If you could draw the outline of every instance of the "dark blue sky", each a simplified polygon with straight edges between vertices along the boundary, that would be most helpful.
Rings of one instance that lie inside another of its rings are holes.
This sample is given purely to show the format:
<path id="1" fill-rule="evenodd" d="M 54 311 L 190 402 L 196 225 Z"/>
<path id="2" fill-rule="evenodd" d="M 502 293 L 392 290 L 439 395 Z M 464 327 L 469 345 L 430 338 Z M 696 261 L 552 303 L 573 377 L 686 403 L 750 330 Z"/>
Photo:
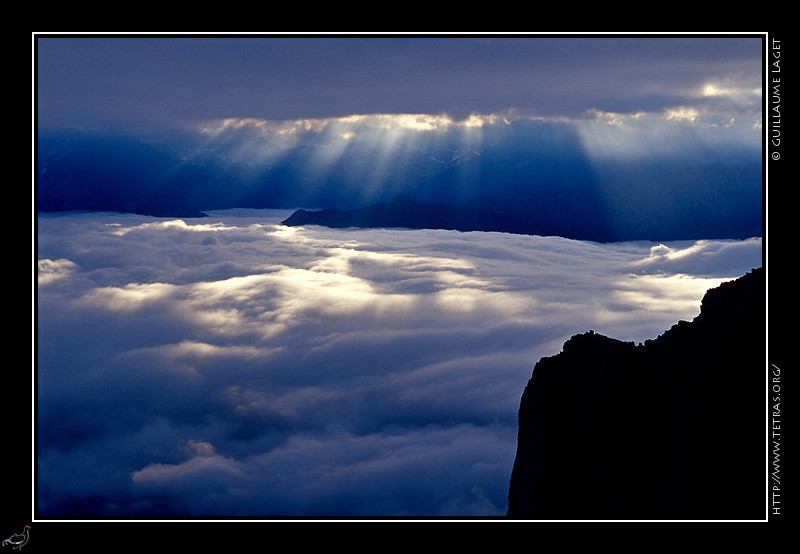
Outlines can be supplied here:
<path id="1" fill-rule="evenodd" d="M 165 36 L 118 36 L 111 38 L 92 36 L 40 37 L 36 42 L 37 111 L 39 128 L 152 129 L 223 118 L 252 118 L 274 120 L 339 117 L 353 114 L 402 113 L 448 114 L 457 119 L 471 114 L 508 113 L 546 117 L 575 118 L 598 112 L 631 114 L 681 108 L 739 118 L 751 118 L 761 110 L 760 94 L 762 63 L 761 36 L 735 38 L 716 36 L 667 38 L 655 36 L 547 37 L 380 36 L 334 37 L 246 37 L 222 35 L 213 37 Z"/>

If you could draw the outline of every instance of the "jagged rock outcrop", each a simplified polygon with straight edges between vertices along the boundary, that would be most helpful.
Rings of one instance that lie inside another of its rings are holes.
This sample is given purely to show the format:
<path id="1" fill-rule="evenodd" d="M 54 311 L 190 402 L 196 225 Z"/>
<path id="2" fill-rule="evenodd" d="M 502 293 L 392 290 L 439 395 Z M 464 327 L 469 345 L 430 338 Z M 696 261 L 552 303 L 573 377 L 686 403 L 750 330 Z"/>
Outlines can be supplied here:
<path id="1" fill-rule="evenodd" d="M 763 519 L 765 512 L 765 434 L 766 430 L 765 377 L 765 281 L 762 267 L 705 293 L 700 314 L 692 322 L 681 321 L 659 337 L 638 345 L 609 338 L 592 332 L 572 337 L 564 344 L 562 353 L 539 360 L 522 396 L 519 413 L 518 448 L 510 482 L 508 515 L 537 519 L 712 519 Z"/>

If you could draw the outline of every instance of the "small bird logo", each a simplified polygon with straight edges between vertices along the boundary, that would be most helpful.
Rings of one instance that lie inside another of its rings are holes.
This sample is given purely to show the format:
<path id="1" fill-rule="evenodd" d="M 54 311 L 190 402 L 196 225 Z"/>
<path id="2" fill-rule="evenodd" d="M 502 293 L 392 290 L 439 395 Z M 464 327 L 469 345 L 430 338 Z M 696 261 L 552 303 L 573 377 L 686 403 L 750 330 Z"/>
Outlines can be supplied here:
<path id="1" fill-rule="evenodd" d="M 29 538 L 29 532 L 30 526 L 26 525 L 21 534 L 14 534 L 8 538 L 3 541 L 3 546 L 11 546 L 15 549 L 21 549 L 27 542 Z"/>

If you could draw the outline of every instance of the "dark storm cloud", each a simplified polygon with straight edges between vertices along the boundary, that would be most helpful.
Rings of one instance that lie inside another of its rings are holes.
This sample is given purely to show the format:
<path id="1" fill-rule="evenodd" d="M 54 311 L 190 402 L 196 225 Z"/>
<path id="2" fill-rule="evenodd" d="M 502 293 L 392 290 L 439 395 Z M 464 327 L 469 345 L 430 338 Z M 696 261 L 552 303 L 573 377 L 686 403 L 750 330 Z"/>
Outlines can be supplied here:
<path id="1" fill-rule="evenodd" d="M 704 290 L 761 264 L 761 240 L 597 244 L 558 238 L 444 231 L 344 230 L 276 226 L 285 213 L 233 210 L 198 219 L 173 220 L 121 214 L 70 214 L 41 216 L 38 223 L 37 358 L 37 501 L 41 516 L 223 516 L 490 516 L 503 514 L 516 444 L 516 417 L 521 393 L 536 359 L 556 353 L 569 335 L 591 329 L 625 340 L 652 339 L 678 320 L 695 317 Z"/>
<path id="2" fill-rule="evenodd" d="M 709 82 L 726 83 L 730 88 L 752 90 L 761 87 L 761 38 L 563 37 L 385 37 L 223 37 L 167 37 L 42 37 L 37 40 L 37 107 L 40 127 L 168 127 L 185 122 L 224 118 L 254 118 L 274 120 L 336 117 L 359 113 L 447 113 L 459 118 L 474 113 L 501 113 L 509 110 L 541 116 L 575 117 L 596 110 L 627 113 L 697 103 L 703 86 Z"/>

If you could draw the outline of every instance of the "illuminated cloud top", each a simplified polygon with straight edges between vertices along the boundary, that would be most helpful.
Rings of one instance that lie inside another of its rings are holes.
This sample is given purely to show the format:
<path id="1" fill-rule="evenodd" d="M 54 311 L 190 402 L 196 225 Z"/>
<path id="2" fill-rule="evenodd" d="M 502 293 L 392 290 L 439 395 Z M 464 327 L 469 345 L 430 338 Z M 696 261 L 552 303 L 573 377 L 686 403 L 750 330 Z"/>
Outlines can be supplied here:
<path id="1" fill-rule="evenodd" d="M 598 244 L 553 237 L 443 231 L 347 230 L 284 227 L 276 223 L 286 214 L 229 210 L 198 220 L 173 220 L 123 214 L 50 214 L 38 222 L 37 505 L 41 517 L 160 516 L 494 516 L 504 514 L 515 449 L 519 400 L 536 359 L 557 353 L 568 336 L 591 329 L 622 340 L 643 341 L 698 313 L 704 291 L 761 264 L 762 240 Z"/>

